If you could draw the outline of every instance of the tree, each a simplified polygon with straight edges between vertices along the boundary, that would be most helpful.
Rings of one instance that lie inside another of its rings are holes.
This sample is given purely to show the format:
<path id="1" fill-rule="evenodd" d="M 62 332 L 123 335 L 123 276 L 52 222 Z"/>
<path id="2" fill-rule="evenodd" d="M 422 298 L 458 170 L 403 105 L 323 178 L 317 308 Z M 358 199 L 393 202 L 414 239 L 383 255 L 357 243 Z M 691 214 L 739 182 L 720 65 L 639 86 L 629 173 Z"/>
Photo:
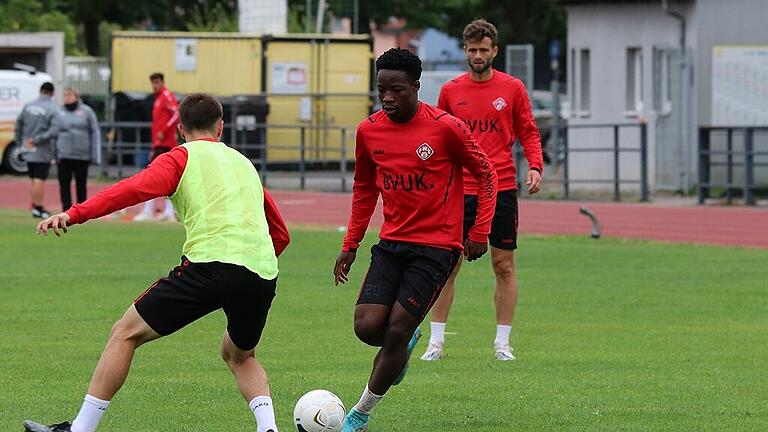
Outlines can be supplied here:
<path id="1" fill-rule="evenodd" d="M 67 55 L 78 55 L 82 53 L 77 44 L 77 29 L 66 15 L 58 11 L 44 12 L 43 4 L 36 0 L 8 0 L 0 4 L 0 31 L 7 32 L 60 31 L 64 33 L 65 51 Z"/>

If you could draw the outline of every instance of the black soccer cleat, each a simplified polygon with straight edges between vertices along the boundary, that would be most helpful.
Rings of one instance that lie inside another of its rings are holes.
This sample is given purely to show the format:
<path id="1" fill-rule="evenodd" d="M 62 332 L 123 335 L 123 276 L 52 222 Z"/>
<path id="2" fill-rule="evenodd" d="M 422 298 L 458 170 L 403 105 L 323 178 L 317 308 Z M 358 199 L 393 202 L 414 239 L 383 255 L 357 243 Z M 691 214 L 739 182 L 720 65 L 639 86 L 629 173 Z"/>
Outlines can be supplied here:
<path id="1" fill-rule="evenodd" d="M 65 422 L 46 426 L 29 420 L 24 421 L 25 432 L 71 432 L 71 422 Z"/>

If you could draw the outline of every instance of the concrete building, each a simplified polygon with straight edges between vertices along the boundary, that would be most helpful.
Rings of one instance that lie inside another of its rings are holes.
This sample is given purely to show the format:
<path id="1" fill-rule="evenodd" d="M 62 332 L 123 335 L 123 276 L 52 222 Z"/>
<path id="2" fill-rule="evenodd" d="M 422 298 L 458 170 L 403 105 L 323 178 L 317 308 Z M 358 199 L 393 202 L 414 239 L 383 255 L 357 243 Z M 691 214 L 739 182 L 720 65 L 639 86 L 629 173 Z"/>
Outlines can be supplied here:
<path id="1" fill-rule="evenodd" d="M 648 174 L 651 190 L 689 191 L 697 182 L 699 128 L 710 126 L 768 126 L 768 4 L 763 0 L 558 0 L 567 8 L 568 67 L 567 72 L 571 114 L 568 125 L 647 123 L 648 149 Z M 578 153 L 571 157 L 569 165 L 571 176 L 578 179 L 612 178 L 614 157 L 608 153 Z M 569 147 L 610 147 L 613 142 L 613 129 L 570 129 Z M 620 157 L 621 178 L 639 179 L 638 153 L 626 153 Z M 636 128 L 621 128 L 621 147 L 639 146 L 639 134 Z M 768 169 L 756 169 L 756 183 L 768 184 Z M 756 133 L 756 148 L 760 140 L 768 141 L 768 134 Z M 722 177 L 724 168 L 711 171 L 715 177 Z M 598 188 L 605 185 L 584 183 L 585 187 Z M 734 131 L 735 143 L 739 143 L 740 131 Z M 713 134 L 713 142 L 725 139 Z"/>
<path id="2" fill-rule="evenodd" d="M 37 33 L 0 33 L 0 69 L 12 69 L 15 62 L 29 65 L 49 74 L 54 80 L 54 85 L 58 88 L 62 87 L 64 76 L 64 34 L 60 32 L 41 32 Z M 57 98 L 62 94 L 57 91 Z"/>

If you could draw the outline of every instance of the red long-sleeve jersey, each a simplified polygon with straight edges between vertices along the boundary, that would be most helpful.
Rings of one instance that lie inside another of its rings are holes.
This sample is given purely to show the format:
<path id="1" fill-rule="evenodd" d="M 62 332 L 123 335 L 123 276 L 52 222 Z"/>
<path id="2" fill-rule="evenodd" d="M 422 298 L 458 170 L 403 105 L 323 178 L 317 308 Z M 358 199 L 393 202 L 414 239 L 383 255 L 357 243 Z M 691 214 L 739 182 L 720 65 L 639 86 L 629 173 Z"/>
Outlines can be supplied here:
<path id="1" fill-rule="evenodd" d="M 178 111 L 178 104 L 173 93 L 164 86 L 160 91 L 156 93 L 152 111 L 152 124 L 151 129 L 152 147 L 163 147 L 172 148 L 178 145 L 176 130 L 179 118 Z M 161 131 L 164 135 L 161 140 L 158 135 Z"/>
<path id="2" fill-rule="evenodd" d="M 439 109 L 421 102 L 417 114 L 407 123 L 395 123 L 381 110 L 359 124 L 356 137 L 356 160 L 351 215 L 342 250 L 349 251 L 357 248 L 364 235 L 380 194 L 383 200 L 384 223 L 379 234 L 382 239 L 430 246 L 453 250 L 462 250 L 463 208 L 463 183 L 461 173 L 462 165 L 472 174 L 479 184 L 478 213 L 475 224 L 468 235 L 471 240 L 482 243 L 487 241 L 496 202 L 497 178 L 491 162 L 461 121 Z"/>
<path id="3" fill-rule="evenodd" d="M 118 210 L 159 197 L 173 195 L 177 188 L 187 163 L 188 156 L 187 151 L 184 147 L 179 146 L 170 151 L 159 156 L 144 170 L 103 190 L 84 202 L 73 206 L 66 212 L 70 218 L 69 225 L 79 224 L 111 213 Z M 270 235 L 272 239 L 276 255 L 279 256 L 285 249 L 290 241 L 288 229 L 274 201 L 268 192 L 264 188 L 264 207 Z"/>
<path id="4" fill-rule="evenodd" d="M 499 190 L 517 189 L 516 171 L 512 149 L 515 140 L 519 138 L 530 168 L 543 172 L 543 163 L 541 138 L 532 113 L 529 99 L 524 85 L 519 79 L 494 69 L 492 78 L 487 81 L 473 81 L 468 72 L 449 81 L 442 87 L 438 102 L 438 107 L 463 120 L 480 145 L 491 159 L 498 175 Z M 464 193 L 470 195 L 476 195 L 478 191 L 477 185 L 469 172 L 464 170 Z"/>

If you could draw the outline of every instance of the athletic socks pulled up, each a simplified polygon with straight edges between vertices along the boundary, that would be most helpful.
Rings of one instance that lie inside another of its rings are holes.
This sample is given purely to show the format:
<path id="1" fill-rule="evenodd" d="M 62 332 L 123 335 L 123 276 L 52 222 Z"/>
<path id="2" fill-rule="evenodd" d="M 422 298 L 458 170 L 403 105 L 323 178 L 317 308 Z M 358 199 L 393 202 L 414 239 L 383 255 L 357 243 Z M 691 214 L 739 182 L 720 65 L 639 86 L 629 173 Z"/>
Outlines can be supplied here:
<path id="1" fill-rule="evenodd" d="M 494 344 L 498 346 L 499 345 L 509 345 L 509 338 L 511 330 L 511 325 L 497 325 L 497 331 L 495 340 Z"/>
<path id="2" fill-rule="evenodd" d="M 81 409 L 72 424 L 71 429 L 72 432 L 95 432 L 100 421 L 110 402 L 108 401 L 102 400 L 90 395 L 86 395 Z"/>
<path id="3" fill-rule="evenodd" d="M 446 323 L 436 322 L 430 322 L 430 339 L 429 344 L 444 344 Z"/>
<path id="4" fill-rule="evenodd" d="M 256 418 L 257 428 L 257 432 L 277 432 L 277 429 L 272 399 L 268 396 L 258 396 L 249 401 L 249 407 Z"/>
<path id="5" fill-rule="evenodd" d="M 377 395 L 372 393 L 369 389 L 367 384 L 364 392 L 363 392 L 359 401 L 353 408 L 363 414 L 370 414 L 375 407 L 378 403 L 383 397 L 383 395 Z"/>

